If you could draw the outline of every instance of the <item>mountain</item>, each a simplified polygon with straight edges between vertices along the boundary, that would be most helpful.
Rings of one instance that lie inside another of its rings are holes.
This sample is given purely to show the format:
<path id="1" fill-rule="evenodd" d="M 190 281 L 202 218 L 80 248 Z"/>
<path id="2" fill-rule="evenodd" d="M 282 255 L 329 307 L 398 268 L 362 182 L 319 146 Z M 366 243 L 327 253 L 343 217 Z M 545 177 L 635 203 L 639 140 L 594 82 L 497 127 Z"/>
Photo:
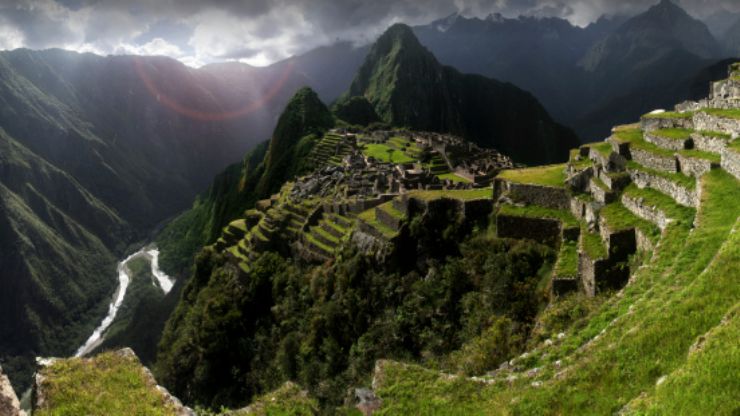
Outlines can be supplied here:
<path id="1" fill-rule="evenodd" d="M 175 273 L 181 272 L 191 264 L 193 256 L 199 248 L 215 241 L 224 226 L 247 209 L 253 207 L 257 200 L 266 198 L 278 190 L 285 181 L 306 170 L 306 157 L 324 131 L 333 126 L 334 120 L 326 106 L 320 101 L 316 92 L 307 87 L 299 90 L 289 101 L 279 119 L 271 140 L 261 144 L 247 154 L 241 162 L 232 165 L 216 177 L 207 192 L 197 198 L 192 207 L 170 222 L 157 237 L 157 242 L 162 250 L 162 264 L 165 269 Z"/>
<path id="2" fill-rule="evenodd" d="M 624 21 L 622 17 L 609 18 L 603 17 L 584 29 L 570 24 L 567 20 L 556 18 L 537 18 L 531 17 L 505 18 L 500 15 L 490 15 L 487 19 L 469 18 L 453 15 L 426 25 L 414 27 L 414 31 L 421 43 L 425 46 L 443 63 L 454 67 L 462 72 L 479 74 L 508 82 L 533 93 L 556 119 L 567 122 L 574 111 L 578 111 L 581 100 L 573 98 L 580 93 L 579 83 L 582 77 L 575 64 L 595 42 L 601 39 L 617 25 Z"/>
<path id="3" fill-rule="evenodd" d="M 690 98 L 686 92 L 686 80 L 718 61 L 722 54 L 721 48 L 703 23 L 691 17 L 682 9 L 669 0 L 662 0 L 659 4 L 625 22 L 614 32 L 593 46 L 578 64 L 587 72 L 585 78 L 589 108 L 574 121 L 574 127 L 583 137 L 596 138 L 606 135 L 609 127 L 633 118 L 650 108 L 659 108 Z"/>
<path id="4" fill-rule="evenodd" d="M 564 19 L 523 17 L 513 18 L 492 15 L 485 19 L 471 18 L 455 15 L 413 29 L 419 39 L 443 64 L 452 66 L 464 72 L 476 73 L 511 83 L 532 93 L 543 105 L 556 121 L 573 128 L 582 140 L 607 136 L 612 125 L 639 116 L 644 108 L 659 108 L 690 97 L 681 92 L 672 92 L 671 87 L 684 92 L 684 81 L 723 57 L 722 49 L 704 24 L 670 1 L 662 1 L 636 16 L 603 16 L 585 28 L 576 27 Z"/>
<path id="5" fill-rule="evenodd" d="M 299 397 L 315 399 L 321 413 L 342 413 L 379 408 L 390 414 L 499 414 L 502 410 L 522 414 L 602 414 L 618 409 L 644 413 L 731 413 L 737 363 L 728 347 L 739 333 L 737 272 L 740 181 L 737 109 L 705 108 L 706 100 L 693 103 L 697 111 L 647 114 L 637 123 L 614 127 L 612 137 L 572 149 L 568 163 L 500 171 L 493 180 L 493 188 L 413 182 L 402 190 L 403 180 L 419 179 L 420 171 L 376 163 L 384 152 L 433 160 L 432 149 L 471 148 L 453 138 L 424 147 L 435 135 L 408 129 L 389 131 L 358 128 L 352 135 L 330 130 L 313 148 L 324 163 L 303 177 L 288 179 L 271 198 L 240 206 L 247 211 L 224 220 L 221 232 L 197 253 L 192 273 L 160 342 L 154 374 L 167 388 L 190 405 L 237 408 L 278 394 L 287 380 L 306 389 Z M 298 120 L 313 107 L 318 123 L 296 122 L 292 141 L 276 131 L 268 148 L 297 147 L 326 114 L 312 92 L 304 89 L 289 104 L 280 120 Z M 363 66 L 357 79 L 364 91 L 378 92 L 394 71 Z M 428 65 L 428 51 L 406 48 L 406 28 L 394 26 L 389 48 Z M 389 94 L 363 96 L 379 113 L 414 120 Z M 717 65 L 707 68 L 684 89 L 692 93 L 717 75 Z M 231 190 L 215 197 L 231 202 L 251 191 L 231 178 Z M 391 67 L 408 64 L 373 47 L 369 56 Z M 344 146 L 371 158 L 348 158 L 352 165 L 334 163 Z M 400 178 L 398 192 L 380 188 L 380 174 Z M 736 95 L 728 89 L 729 97 L 714 97 L 713 106 L 735 108 Z M 290 409 L 298 398 L 283 398 L 275 409 Z M 739 64 L 734 63 L 725 85 L 734 86 Z M 421 163 L 430 173 L 436 162 Z M 511 400 L 512 392 L 528 400 Z M 291 159 L 295 166 L 308 156 Z"/>
<path id="6" fill-rule="evenodd" d="M 733 56 L 740 56 L 740 15 L 735 22 L 725 31 L 722 37 L 722 45 L 727 53 Z"/>
<path id="7" fill-rule="evenodd" d="M 558 160 L 563 150 L 577 143 L 576 135 L 554 122 L 533 96 L 512 85 L 474 75 L 465 75 L 452 68 L 439 64 L 434 55 L 421 45 L 408 26 L 397 24 L 388 29 L 374 44 L 343 99 L 364 96 L 372 105 L 380 119 L 391 125 L 408 127 L 413 129 L 454 133 L 485 147 L 495 148 L 523 163 L 545 163 Z"/>
<path id="8" fill-rule="evenodd" d="M 589 72 L 603 71 L 608 67 L 614 66 L 631 71 L 638 67 L 658 60 L 676 50 L 681 50 L 701 58 L 713 58 L 721 56 L 721 50 L 717 42 L 703 23 L 687 14 L 684 10 L 669 0 L 663 0 L 658 4 L 652 7 L 644 13 L 630 19 L 603 40 L 594 45 L 582 60 L 581 65 Z"/>

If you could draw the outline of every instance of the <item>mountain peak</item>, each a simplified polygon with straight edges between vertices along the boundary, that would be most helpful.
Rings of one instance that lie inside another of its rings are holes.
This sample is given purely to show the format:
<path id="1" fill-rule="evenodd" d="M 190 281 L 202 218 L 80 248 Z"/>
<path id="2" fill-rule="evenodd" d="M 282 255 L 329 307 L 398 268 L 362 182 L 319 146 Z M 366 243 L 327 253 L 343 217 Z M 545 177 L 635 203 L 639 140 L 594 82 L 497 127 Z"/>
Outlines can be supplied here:
<path id="1" fill-rule="evenodd" d="M 388 28 L 377 40 L 376 45 L 390 46 L 391 47 L 395 45 L 403 47 L 421 47 L 421 45 L 411 29 L 408 25 L 401 23 L 396 23 Z"/>

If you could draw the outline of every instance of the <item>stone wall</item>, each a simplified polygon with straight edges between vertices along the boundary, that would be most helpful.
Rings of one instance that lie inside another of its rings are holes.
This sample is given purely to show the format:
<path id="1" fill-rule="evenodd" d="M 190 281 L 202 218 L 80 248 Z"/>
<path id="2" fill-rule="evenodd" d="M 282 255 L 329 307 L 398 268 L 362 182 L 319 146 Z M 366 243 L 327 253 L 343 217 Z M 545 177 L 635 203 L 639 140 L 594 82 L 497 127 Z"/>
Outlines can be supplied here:
<path id="1" fill-rule="evenodd" d="M 631 183 L 631 178 L 628 174 L 624 173 L 616 174 L 610 174 L 604 171 L 599 171 L 598 177 L 609 189 L 613 190 L 620 191 L 626 187 Z"/>
<path id="2" fill-rule="evenodd" d="M 20 410 L 20 403 L 8 378 L 3 373 L 0 367 L 0 415 L 5 416 L 25 416 L 25 412 Z"/>
<path id="3" fill-rule="evenodd" d="M 613 202 L 616 198 L 616 193 L 610 190 L 602 188 L 596 181 L 592 178 L 589 184 L 589 191 L 596 201 L 603 204 L 607 204 Z"/>
<path id="4" fill-rule="evenodd" d="M 740 119 L 726 118 L 715 116 L 702 112 L 698 112 L 693 115 L 693 120 L 697 130 L 704 131 L 712 131 L 729 134 L 737 134 L 740 130 Z"/>
<path id="5" fill-rule="evenodd" d="M 710 97 L 715 100 L 719 99 L 722 100 L 727 100 L 740 99 L 740 81 L 731 78 L 714 82 L 712 85 Z"/>
<path id="6" fill-rule="evenodd" d="M 678 150 L 685 149 L 690 147 L 690 139 L 682 140 L 674 139 L 670 138 L 666 138 L 651 132 L 646 132 L 644 136 L 646 141 L 654 144 L 659 147 L 672 150 Z"/>
<path id="7" fill-rule="evenodd" d="M 398 218 L 394 216 L 382 209 L 376 206 L 375 211 L 376 219 L 381 223 L 390 228 L 396 231 L 400 229 L 401 224 L 403 220 L 402 218 Z"/>
<path id="8" fill-rule="evenodd" d="M 634 183 L 640 188 L 650 187 L 659 191 L 671 197 L 679 204 L 689 207 L 697 207 L 700 202 L 700 198 L 699 187 L 692 189 L 683 186 L 666 178 L 648 173 L 644 171 L 634 170 L 630 169 L 629 172 Z"/>
<path id="9" fill-rule="evenodd" d="M 641 117 L 641 127 L 643 131 L 647 132 L 659 129 L 676 128 L 693 129 L 694 125 L 691 118 L 672 118 L 650 117 Z"/>
<path id="10" fill-rule="evenodd" d="M 566 189 L 560 188 L 536 185 L 505 182 L 504 190 L 508 191 L 512 200 L 529 205 L 535 205 L 555 209 L 568 209 L 570 204 L 569 199 L 570 199 Z"/>
<path id="11" fill-rule="evenodd" d="M 570 202 L 570 211 L 578 220 L 584 220 L 589 223 L 595 222 L 598 218 L 597 214 L 603 205 L 595 201 L 588 201 L 573 197 Z"/>
<path id="12" fill-rule="evenodd" d="M 608 289 L 617 289 L 623 287 L 629 278 L 629 269 L 624 263 L 620 263 L 607 259 L 592 260 L 585 252 L 579 252 L 579 272 L 582 290 L 586 295 L 591 297 L 603 290 Z"/>
<path id="13" fill-rule="evenodd" d="M 594 173 L 593 167 L 589 166 L 589 167 L 583 170 L 579 171 L 571 171 L 571 173 L 567 180 L 568 185 L 573 189 L 579 192 L 585 192 L 590 180 Z"/>
<path id="14" fill-rule="evenodd" d="M 647 236 L 640 228 L 636 228 L 635 231 L 636 245 L 638 251 L 649 252 L 655 249 L 653 242 Z"/>
<path id="15" fill-rule="evenodd" d="M 727 139 L 706 134 L 698 133 L 691 133 L 691 137 L 695 148 L 699 150 L 716 153 L 720 153 L 726 148 L 727 144 Z"/>
<path id="16" fill-rule="evenodd" d="M 558 245 L 561 235 L 560 221 L 555 219 L 537 218 L 532 218 L 504 215 L 496 215 L 497 236 L 501 238 L 528 239 L 554 247 Z"/>
<path id="17" fill-rule="evenodd" d="M 674 156 L 663 156 L 638 149 L 631 149 L 632 160 L 642 165 L 652 169 L 675 173 L 679 171 L 678 162 Z"/>
<path id="18" fill-rule="evenodd" d="M 662 230 L 664 230 L 670 222 L 670 220 L 663 211 L 660 210 L 655 207 L 647 205 L 642 198 L 632 198 L 623 194 L 621 201 L 624 206 L 630 211 L 637 216 L 653 223 L 658 226 Z"/>
<path id="19" fill-rule="evenodd" d="M 679 154 L 677 156 L 681 172 L 686 175 L 698 178 L 712 169 L 718 167 L 719 165 L 708 160 L 699 158 L 687 157 Z"/>
<path id="20" fill-rule="evenodd" d="M 634 228 L 623 230 L 611 230 L 602 218 L 599 222 L 599 230 L 602 240 L 606 243 L 609 259 L 613 261 L 623 261 L 627 259 L 629 255 L 634 254 L 636 250 L 636 238 Z"/>
<path id="21" fill-rule="evenodd" d="M 740 179 L 740 153 L 734 150 L 729 149 L 725 149 L 721 155 L 721 165 L 723 169 L 724 169 L 738 179 Z"/>

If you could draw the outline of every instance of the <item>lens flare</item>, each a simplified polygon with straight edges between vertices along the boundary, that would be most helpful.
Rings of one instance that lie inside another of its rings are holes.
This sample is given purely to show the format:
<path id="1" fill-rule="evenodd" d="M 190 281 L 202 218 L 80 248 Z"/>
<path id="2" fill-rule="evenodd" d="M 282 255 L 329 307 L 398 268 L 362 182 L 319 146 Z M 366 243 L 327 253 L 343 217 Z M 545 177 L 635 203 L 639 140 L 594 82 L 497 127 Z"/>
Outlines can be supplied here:
<path id="1" fill-rule="evenodd" d="M 243 117 L 252 113 L 262 108 L 275 98 L 285 85 L 293 70 L 294 65 L 293 61 L 286 64 L 284 69 L 277 81 L 270 86 L 265 93 L 257 99 L 249 102 L 242 107 L 227 111 L 219 112 L 209 112 L 191 108 L 187 104 L 179 102 L 162 91 L 145 69 L 141 58 L 134 57 L 134 68 L 139 77 L 150 94 L 161 104 L 175 112 L 196 120 L 203 121 L 220 121 L 233 119 Z"/>

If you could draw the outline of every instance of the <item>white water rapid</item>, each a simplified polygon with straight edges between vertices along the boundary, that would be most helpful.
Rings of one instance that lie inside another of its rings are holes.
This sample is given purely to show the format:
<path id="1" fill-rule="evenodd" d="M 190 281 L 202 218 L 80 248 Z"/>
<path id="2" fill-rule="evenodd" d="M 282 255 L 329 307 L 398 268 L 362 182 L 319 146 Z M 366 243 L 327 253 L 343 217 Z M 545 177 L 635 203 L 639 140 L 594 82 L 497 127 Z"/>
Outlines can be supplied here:
<path id="1" fill-rule="evenodd" d="M 84 344 L 75 352 L 75 357 L 81 357 L 89 353 L 103 341 L 105 332 L 113 322 L 124 300 L 131 278 L 127 263 L 132 260 L 139 257 L 145 257 L 150 261 L 151 271 L 159 286 L 165 294 L 169 293 L 174 284 L 174 280 L 159 269 L 158 256 L 159 258 L 159 249 L 149 247 L 145 247 L 140 250 L 132 254 L 119 263 L 117 269 L 119 282 L 119 286 L 113 299 L 109 306 L 108 313 L 97 328 L 93 332 Z"/>

